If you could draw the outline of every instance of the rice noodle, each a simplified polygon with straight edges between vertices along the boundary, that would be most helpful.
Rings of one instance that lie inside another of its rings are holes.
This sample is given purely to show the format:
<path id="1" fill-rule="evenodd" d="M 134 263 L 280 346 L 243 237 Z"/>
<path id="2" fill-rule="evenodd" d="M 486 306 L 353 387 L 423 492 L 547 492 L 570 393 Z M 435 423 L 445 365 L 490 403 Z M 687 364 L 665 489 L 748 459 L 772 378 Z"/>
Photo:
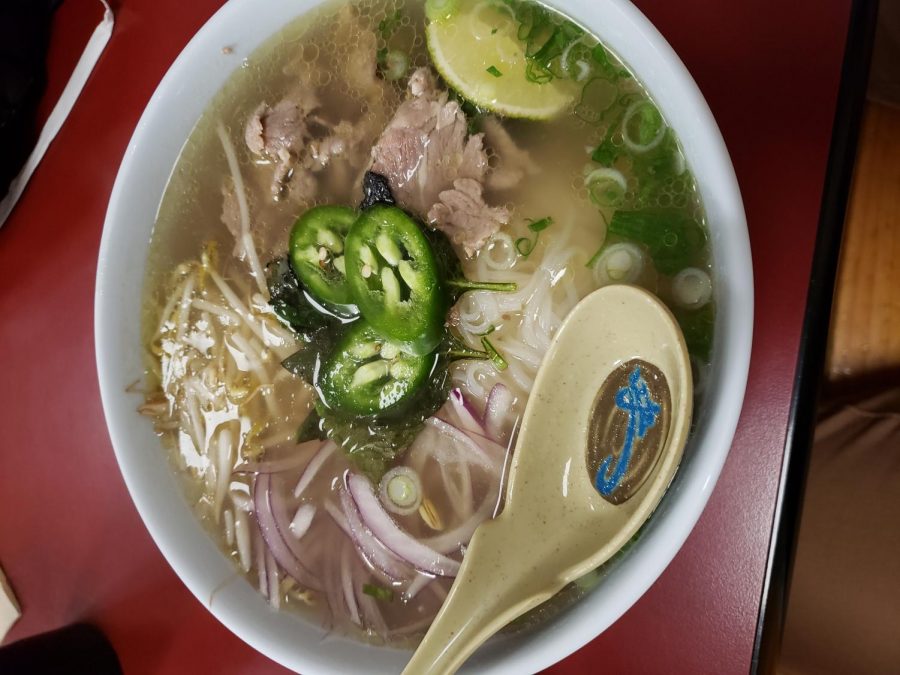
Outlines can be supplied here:
<path id="1" fill-rule="evenodd" d="M 519 285 L 515 292 L 505 293 L 474 291 L 465 294 L 456 305 L 461 336 L 471 347 L 480 347 L 481 334 L 493 327 L 499 329 L 491 335 L 492 345 L 503 355 L 507 356 L 508 368 L 501 373 L 495 370 L 492 365 L 470 362 L 455 370 L 453 379 L 463 385 L 466 391 L 484 402 L 487 394 L 484 381 L 502 382 L 512 389 L 518 402 L 526 400 L 543 357 L 562 321 L 580 297 L 570 265 L 578 250 L 570 244 L 573 219 L 571 215 L 559 219 L 551 235 L 542 238 L 537 248 L 528 258 L 516 256 L 511 259 L 499 256 L 497 250 L 485 249 L 471 264 L 467 272 L 472 278 L 509 281 L 514 277 Z M 497 248 L 504 251 L 506 242 L 501 238 Z"/>

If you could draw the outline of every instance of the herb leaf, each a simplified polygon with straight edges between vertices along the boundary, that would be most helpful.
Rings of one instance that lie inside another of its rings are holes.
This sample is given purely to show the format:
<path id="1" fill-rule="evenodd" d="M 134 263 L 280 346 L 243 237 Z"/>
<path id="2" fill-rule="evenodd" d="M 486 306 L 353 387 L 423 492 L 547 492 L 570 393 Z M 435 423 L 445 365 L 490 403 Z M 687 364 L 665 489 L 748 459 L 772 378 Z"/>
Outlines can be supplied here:
<path id="1" fill-rule="evenodd" d="M 398 9 L 393 13 L 389 15 L 380 21 L 378 27 L 378 32 L 381 38 L 388 41 L 393 35 L 399 26 L 403 15 L 402 10 Z"/>
<path id="2" fill-rule="evenodd" d="M 538 233 L 544 230 L 548 227 L 554 223 L 553 218 L 548 216 L 535 221 L 530 222 L 528 225 L 528 229 L 533 232 Z"/>
<path id="3" fill-rule="evenodd" d="M 517 252 L 523 257 L 527 258 L 533 251 L 537 241 L 537 237 L 533 240 L 526 237 L 519 237 L 514 243 Z"/>
<path id="4" fill-rule="evenodd" d="M 481 342 L 486 351 L 489 355 L 492 362 L 499 371 L 505 370 L 508 366 L 507 362 L 490 341 L 487 337 L 482 337 Z"/>
<path id="5" fill-rule="evenodd" d="M 394 591 L 374 584 L 367 583 L 363 585 L 363 593 L 372 597 L 380 601 L 393 601 L 394 597 Z"/>
<path id="6" fill-rule="evenodd" d="M 313 440 L 323 440 L 327 437 L 321 426 L 321 419 L 317 410 L 313 408 L 298 429 L 295 438 L 297 444 Z"/>
<path id="7" fill-rule="evenodd" d="M 310 301 L 290 265 L 287 256 L 269 262 L 266 269 L 268 290 L 273 311 L 305 340 L 309 342 L 311 334 L 323 328 L 328 328 L 337 324 L 337 320 L 319 311 Z"/>

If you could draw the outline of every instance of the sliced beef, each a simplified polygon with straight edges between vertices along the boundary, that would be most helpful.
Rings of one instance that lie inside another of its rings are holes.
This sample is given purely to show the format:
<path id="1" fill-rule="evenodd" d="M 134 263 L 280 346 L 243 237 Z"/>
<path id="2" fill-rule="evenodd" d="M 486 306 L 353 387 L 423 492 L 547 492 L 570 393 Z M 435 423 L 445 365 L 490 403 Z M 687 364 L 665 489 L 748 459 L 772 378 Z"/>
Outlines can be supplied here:
<path id="1" fill-rule="evenodd" d="M 283 193 L 293 175 L 295 166 L 300 155 L 311 138 L 308 118 L 311 112 L 318 107 L 318 101 L 313 90 L 303 89 L 281 100 L 273 107 L 265 103 L 261 103 L 247 121 L 245 128 L 245 141 L 248 148 L 253 154 L 272 162 L 274 169 L 271 186 L 272 195 L 276 197 Z"/>
<path id="2" fill-rule="evenodd" d="M 466 177 L 480 182 L 484 179 L 488 166 L 481 133 L 468 137 L 466 119 L 457 102 L 448 100 L 448 92 L 436 89 L 431 72 L 423 68 L 414 72 L 409 81 L 410 98 L 399 106 L 393 118 L 372 151 L 372 170 L 386 177 L 398 201 L 411 211 L 425 218 L 441 192 L 452 188 L 454 180 Z"/>
<path id="3" fill-rule="evenodd" d="M 315 172 L 320 170 L 327 166 L 333 158 L 345 156 L 349 153 L 356 150 L 360 144 L 363 135 L 361 129 L 350 122 L 342 121 L 333 126 L 322 120 L 317 120 L 318 124 L 327 131 L 327 135 L 321 138 L 314 138 L 308 143 L 307 150 L 303 162 L 304 167 Z"/>
<path id="4" fill-rule="evenodd" d="M 527 153 L 518 148 L 501 124 L 494 118 L 486 119 L 485 133 L 469 135 L 465 115 L 456 101 L 449 100 L 448 93 L 438 88 L 430 70 L 421 67 L 409 79 L 409 98 L 400 105 L 372 152 L 372 171 L 384 176 L 399 203 L 448 235 L 452 241 L 470 256 L 479 250 L 496 231 L 509 222 L 510 214 L 508 208 L 488 206 L 483 197 L 484 185 L 501 190 L 512 187 L 527 174 L 538 169 Z M 497 168 L 490 172 L 485 146 L 486 134 L 492 148 L 498 155 Z"/>
<path id="5" fill-rule="evenodd" d="M 314 174 L 325 168 L 332 160 L 358 148 L 363 134 L 354 124 L 344 121 L 334 124 L 316 114 L 319 102 L 314 89 L 308 87 L 298 90 L 283 99 L 273 107 L 263 102 L 248 120 L 245 127 L 245 141 L 248 148 L 255 156 L 269 161 L 274 168 L 270 189 L 273 197 L 278 198 L 286 193 L 296 201 L 309 201 L 315 194 L 317 185 Z"/>
<path id="6" fill-rule="evenodd" d="M 499 228 L 509 223 L 510 213 L 506 207 L 490 207 L 483 200 L 481 183 L 471 178 L 459 178 L 453 182 L 453 188 L 439 193 L 439 202 L 433 205 L 428 214 L 429 223 L 447 234 L 451 241 L 465 250 L 466 254 L 470 256 L 480 249 Z"/>

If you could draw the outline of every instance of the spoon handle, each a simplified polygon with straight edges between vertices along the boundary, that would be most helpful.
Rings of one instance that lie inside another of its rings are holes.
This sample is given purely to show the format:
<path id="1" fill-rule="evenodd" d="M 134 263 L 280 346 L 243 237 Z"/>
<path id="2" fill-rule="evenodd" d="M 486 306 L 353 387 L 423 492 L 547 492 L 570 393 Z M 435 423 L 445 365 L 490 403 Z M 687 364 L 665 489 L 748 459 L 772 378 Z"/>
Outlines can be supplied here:
<path id="1" fill-rule="evenodd" d="M 476 649 L 501 628 L 516 618 L 550 598 L 565 586 L 565 581 L 544 583 L 537 587 L 518 575 L 509 575 L 507 561 L 510 554 L 508 535 L 514 532 L 515 526 L 501 515 L 497 519 L 483 524 L 476 532 L 471 541 L 456 580 L 442 608 L 412 658 L 403 671 L 403 675 L 449 675 L 455 672 Z"/>

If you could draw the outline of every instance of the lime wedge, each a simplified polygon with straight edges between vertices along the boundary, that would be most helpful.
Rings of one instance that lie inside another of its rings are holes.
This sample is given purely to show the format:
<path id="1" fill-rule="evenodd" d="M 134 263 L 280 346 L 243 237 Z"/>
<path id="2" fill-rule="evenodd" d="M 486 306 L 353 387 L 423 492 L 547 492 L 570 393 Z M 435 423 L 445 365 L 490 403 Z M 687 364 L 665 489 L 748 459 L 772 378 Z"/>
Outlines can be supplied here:
<path id="1" fill-rule="evenodd" d="M 573 102 L 574 93 L 567 82 L 555 79 L 543 84 L 529 81 L 526 75 L 527 62 L 524 43 L 517 38 L 518 22 L 509 7 L 498 0 L 460 0 L 451 14 L 429 22 L 426 29 L 428 48 L 435 66 L 445 81 L 465 98 L 475 104 L 503 116 L 532 119 L 547 119 L 555 116 Z"/>

